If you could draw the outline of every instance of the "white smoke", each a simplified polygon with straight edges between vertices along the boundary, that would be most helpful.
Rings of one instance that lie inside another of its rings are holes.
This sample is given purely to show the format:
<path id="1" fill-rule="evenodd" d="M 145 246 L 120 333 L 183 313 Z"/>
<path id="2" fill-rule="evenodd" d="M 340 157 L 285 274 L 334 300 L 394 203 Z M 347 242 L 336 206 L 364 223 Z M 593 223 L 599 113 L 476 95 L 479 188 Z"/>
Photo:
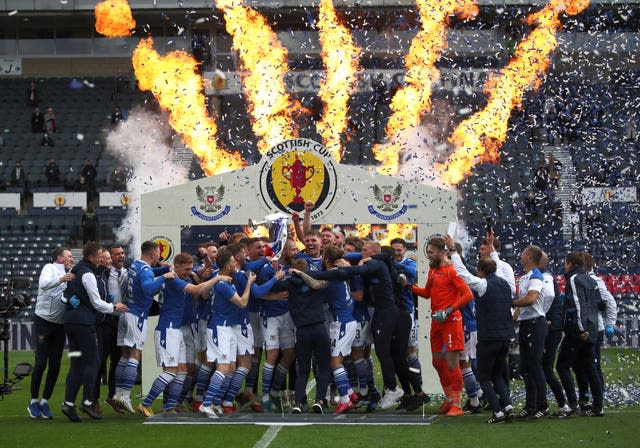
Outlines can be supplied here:
<path id="1" fill-rule="evenodd" d="M 416 127 L 407 129 L 403 134 L 398 137 L 402 146 L 405 150 L 400 154 L 400 163 L 398 176 L 408 181 L 428 185 L 439 188 L 450 189 L 444 183 L 436 166 L 436 164 L 446 159 L 446 155 L 450 151 L 450 147 L 439 139 L 436 132 L 428 125 L 421 125 Z"/>
<path id="2" fill-rule="evenodd" d="M 472 252 L 477 240 L 477 237 L 472 237 L 469 233 L 464 222 L 461 220 L 458 221 L 457 231 L 455 236 L 453 236 L 455 241 L 460 243 L 462 247 L 463 253 L 463 258 L 468 259 L 470 253 Z"/>
<path id="3" fill-rule="evenodd" d="M 432 122 L 426 122 L 425 124 L 409 129 L 400 137 L 402 143 L 401 147 L 406 148 L 401 154 L 398 176 L 408 181 L 423 184 L 442 189 L 450 189 L 455 188 L 445 184 L 436 165 L 445 161 L 454 149 L 449 144 L 443 141 L 442 129 Z M 455 241 L 461 244 L 464 254 L 469 254 L 476 242 L 477 238 L 470 235 L 463 220 L 458 220 L 455 235 L 451 235 Z"/>
<path id="4" fill-rule="evenodd" d="M 131 193 L 132 201 L 129 205 L 127 215 L 116 232 L 117 241 L 130 244 L 132 256 L 137 257 L 141 243 L 140 222 L 140 200 L 142 194 L 188 182 L 188 170 L 184 167 L 176 165 L 172 160 L 172 149 L 170 143 L 171 129 L 162 115 L 144 110 L 140 108 L 136 108 L 130 113 L 127 122 L 122 122 L 107 135 L 107 150 L 116 156 L 132 169 L 132 175 L 127 184 L 127 190 Z"/>

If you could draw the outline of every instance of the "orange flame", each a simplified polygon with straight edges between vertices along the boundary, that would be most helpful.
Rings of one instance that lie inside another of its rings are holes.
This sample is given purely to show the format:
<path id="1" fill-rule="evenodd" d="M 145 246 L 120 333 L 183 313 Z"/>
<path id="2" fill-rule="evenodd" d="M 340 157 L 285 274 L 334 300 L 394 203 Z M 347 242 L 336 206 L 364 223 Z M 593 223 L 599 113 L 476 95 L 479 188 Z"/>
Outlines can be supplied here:
<path id="1" fill-rule="evenodd" d="M 185 142 L 199 158 L 204 172 L 209 176 L 241 168 L 246 164 L 239 153 L 230 153 L 218 147 L 215 138 L 217 127 L 214 121 L 207 113 L 203 92 L 203 80 L 197 72 L 197 62 L 187 53 L 180 51 L 173 51 L 164 56 L 159 55 L 153 48 L 153 40 L 149 38 L 141 40 L 133 54 L 132 61 L 140 89 L 151 91 L 159 102 L 162 108 L 170 112 L 169 122 L 174 130 L 182 135 Z"/>
<path id="2" fill-rule="evenodd" d="M 469 174 L 473 166 L 484 161 L 495 162 L 499 160 L 498 150 L 506 138 L 508 122 L 512 109 L 521 106 L 525 91 L 538 88 L 542 81 L 542 77 L 549 67 L 551 54 L 557 46 L 556 34 L 562 27 L 559 16 L 563 11 L 573 16 L 589 6 L 590 0 L 551 0 L 542 10 L 527 17 L 526 22 L 538 25 L 518 46 L 515 54 L 508 65 L 486 83 L 485 90 L 489 97 L 486 107 L 459 124 L 449 139 L 456 149 L 446 162 L 438 165 L 444 182 L 453 185 L 457 184 Z"/>
<path id="3" fill-rule="evenodd" d="M 135 28 L 136 23 L 132 16 L 131 10 L 126 0 L 106 0 L 99 3 L 95 6 L 95 15 L 96 19 L 95 26 L 96 31 L 101 34 L 108 37 L 125 37 L 131 35 L 131 30 Z"/>
<path id="4" fill-rule="evenodd" d="M 269 237 L 269 230 L 267 227 L 263 226 L 258 226 L 254 228 L 252 228 L 248 226 L 244 226 L 243 228 L 243 232 L 250 238 L 256 238 Z"/>
<path id="5" fill-rule="evenodd" d="M 383 239 L 379 241 L 380 245 L 390 245 L 391 240 L 396 238 L 411 239 L 413 233 L 417 227 L 415 224 L 387 224 L 386 229 L 386 235 Z"/>
<path id="6" fill-rule="evenodd" d="M 319 36 L 322 47 L 321 53 L 326 69 L 326 73 L 317 95 L 323 100 L 324 108 L 322 119 L 317 125 L 318 132 L 322 138 L 324 144 L 338 162 L 341 160 L 342 154 L 341 134 L 347 127 L 348 104 L 350 96 L 356 89 L 357 74 L 360 69 L 358 61 L 361 55 L 361 50 L 355 46 L 353 39 L 349 31 L 339 20 L 331 0 L 321 0 L 318 20 Z"/>
<path id="7" fill-rule="evenodd" d="M 288 53 L 266 21 L 265 17 L 256 11 L 243 5 L 241 0 L 219 0 L 216 6 L 224 12 L 227 32 L 231 35 L 233 48 L 238 51 L 243 71 L 241 77 L 254 132 L 259 139 L 258 148 L 262 155 L 272 146 L 286 139 L 294 138 L 298 135 L 293 126 L 292 109 L 299 107 L 286 91 L 284 79 L 288 69 Z"/>
<path id="8" fill-rule="evenodd" d="M 365 238 L 369 236 L 371 232 L 371 225 L 369 224 L 355 224 L 355 236 L 356 236 L 360 238 Z"/>
<path id="9" fill-rule="evenodd" d="M 270 237 L 268 228 L 264 226 L 258 226 L 254 229 L 248 226 L 244 226 L 243 231 L 249 238 L 260 237 Z M 303 243 L 298 239 L 293 226 L 289 226 L 288 231 L 288 237 L 292 239 L 295 243 L 298 249 L 299 250 L 303 250 L 305 247 Z"/>
<path id="10" fill-rule="evenodd" d="M 404 149 L 403 133 L 408 129 L 419 125 L 423 114 L 431 109 L 431 94 L 433 84 L 441 77 L 435 65 L 446 44 L 448 18 L 457 11 L 464 12 L 468 16 L 474 16 L 476 12 L 473 8 L 477 8 L 472 2 L 466 1 L 459 7 L 456 0 L 418 0 L 417 5 L 422 25 L 421 29 L 412 41 L 410 48 L 405 60 L 406 73 L 404 86 L 397 91 L 391 101 L 391 106 L 392 113 L 385 128 L 387 140 L 384 144 L 377 144 L 372 148 L 376 159 L 381 162 L 377 169 L 378 173 L 390 175 L 397 174 L 399 166 L 399 152 Z"/>

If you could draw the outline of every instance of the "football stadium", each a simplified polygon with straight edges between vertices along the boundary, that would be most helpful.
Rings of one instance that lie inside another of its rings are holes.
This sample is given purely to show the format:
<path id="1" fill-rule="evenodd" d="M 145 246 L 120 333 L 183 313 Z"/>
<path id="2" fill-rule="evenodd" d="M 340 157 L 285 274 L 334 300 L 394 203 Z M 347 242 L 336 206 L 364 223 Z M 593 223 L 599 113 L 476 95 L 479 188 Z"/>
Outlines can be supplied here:
<path id="1" fill-rule="evenodd" d="M 632 446 L 640 396 L 640 207 L 637 194 L 640 177 L 640 8 L 635 0 L 278 0 L 139 0 L 0 0 L 0 338 L 3 372 L 0 385 L 0 439 L 13 446 L 102 446 L 149 442 L 160 447 L 186 443 L 221 443 L 252 447 L 341 444 L 356 446 L 426 443 L 436 446 L 518 443 L 525 447 L 553 443 L 595 446 Z"/>

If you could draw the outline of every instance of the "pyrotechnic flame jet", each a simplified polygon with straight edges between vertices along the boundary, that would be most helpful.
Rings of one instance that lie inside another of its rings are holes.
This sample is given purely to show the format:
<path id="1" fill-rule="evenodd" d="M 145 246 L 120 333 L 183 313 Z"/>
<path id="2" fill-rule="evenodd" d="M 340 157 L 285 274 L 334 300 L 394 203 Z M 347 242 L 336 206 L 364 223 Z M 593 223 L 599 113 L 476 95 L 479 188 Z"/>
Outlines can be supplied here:
<path id="1" fill-rule="evenodd" d="M 525 92 L 539 87 L 550 63 L 551 55 L 558 45 L 556 34 L 562 27 L 559 14 L 577 15 L 589 6 L 590 0 L 551 0 L 541 11 L 531 14 L 525 19 L 528 24 L 536 25 L 535 29 L 519 44 L 513 58 L 497 75 L 489 79 L 484 89 L 489 98 L 486 107 L 460 123 L 453 132 L 449 139 L 456 149 L 446 162 L 438 166 L 444 180 L 448 185 L 456 185 L 468 175 L 474 165 L 486 161 L 499 162 L 499 149 L 506 139 L 508 122 L 513 109 L 522 105 L 522 100 Z"/>
<path id="2" fill-rule="evenodd" d="M 181 135 L 187 145 L 200 160 L 203 171 L 209 176 L 243 167 L 245 163 L 240 153 L 231 153 L 219 148 L 216 141 L 217 127 L 215 122 L 208 114 L 203 93 L 203 80 L 197 70 L 197 61 L 187 53 L 180 51 L 174 51 L 162 56 L 153 49 L 153 39 L 147 38 L 140 41 L 133 54 L 132 61 L 140 89 L 151 91 L 163 109 L 169 111 L 169 122 L 173 129 Z M 95 9 L 97 31 L 110 37 L 131 35 L 130 31 L 135 25 L 128 3 L 124 0 L 107 0 L 97 5 Z"/>
<path id="3" fill-rule="evenodd" d="M 246 164 L 239 152 L 232 153 L 219 148 L 216 142 L 217 125 L 207 112 L 203 90 L 203 80 L 197 71 L 197 63 L 194 58 L 182 51 L 173 51 L 161 57 L 153 48 L 153 40 L 148 38 L 141 40 L 134 52 L 132 61 L 140 89 L 152 91 L 162 108 L 170 112 L 169 122 L 173 129 L 182 136 L 186 144 L 200 160 L 202 169 L 209 176 L 241 168 Z"/>
<path id="4" fill-rule="evenodd" d="M 466 18 L 474 17 L 477 13 L 477 6 L 469 0 L 462 3 L 453 0 L 416 0 L 421 22 L 421 29 L 412 41 L 409 51 L 405 59 L 406 74 L 405 79 L 405 85 L 396 92 L 391 101 L 391 107 L 392 113 L 386 125 L 386 143 L 374 145 L 373 151 L 376 159 L 381 162 L 377 169 L 378 173 L 393 175 L 398 173 L 400 151 L 404 149 L 405 144 L 403 134 L 407 130 L 420 124 L 422 116 L 431 109 L 431 96 L 433 84 L 440 78 L 440 74 L 435 65 L 447 43 L 447 29 L 449 17 L 457 12 Z"/>
<path id="5" fill-rule="evenodd" d="M 322 47 L 321 55 L 327 72 L 321 83 L 318 95 L 324 103 L 324 107 L 322 119 L 317 125 L 318 132 L 322 138 L 324 144 L 338 162 L 341 160 L 343 150 L 341 140 L 341 134 L 345 131 L 348 121 L 348 104 L 350 96 L 355 92 L 358 73 L 361 69 L 359 65 L 361 50 L 355 45 L 350 32 L 337 16 L 332 0 L 321 0 L 320 5 L 318 25 L 320 42 Z"/>
<path id="6" fill-rule="evenodd" d="M 284 140 L 298 137 L 293 121 L 293 112 L 300 109 L 299 103 L 293 100 L 286 90 L 285 76 L 288 71 L 288 53 L 262 15 L 253 9 L 246 6 L 240 0 L 217 0 L 217 7 L 223 11 L 227 31 L 232 37 L 232 48 L 238 52 L 241 64 L 241 79 L 254 133 L 259 139 L 257 144 L 259 151 L 263 154 L 272 146 Z"/>

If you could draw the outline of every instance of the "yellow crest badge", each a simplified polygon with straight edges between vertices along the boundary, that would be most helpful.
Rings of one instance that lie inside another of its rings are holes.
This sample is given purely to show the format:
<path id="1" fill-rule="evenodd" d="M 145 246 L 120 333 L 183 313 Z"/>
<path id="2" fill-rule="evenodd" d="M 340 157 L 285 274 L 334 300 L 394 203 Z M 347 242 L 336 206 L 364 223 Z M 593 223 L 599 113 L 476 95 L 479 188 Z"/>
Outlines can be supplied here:
<path id="1" fill-rule="evenodd" d="M 160 261 L 166 261 L 172 259 L 174 253 L 174 249 L 172 241 L 168 237 L 162 236 L 154 236 L 151 240 L 157 243 L 160 247 Z"/>
<path id="2" fill-rule="evenodd" d="M 268 211 L 281 211 L 288 213 L 295 211 L 299 212 L 303 210 L 305 201 L 311 201 L 315 203 L 314 218 L 322 216 L 334 202 L 336 190 L 337 179 L 334 160 L 324 146 L 317 142 L 306 139 L 292 139 L 281 142 L 270 149 L 262 158 L 259 176 L 259 183 L 260 198 Z"/>
<path id="3" fill-rule="evenodd" d="M 66 198 L 63 194 L 59 194 L 54 197 L 54 204 L 59 207 L 64 205 L 66 202 Z"/>

